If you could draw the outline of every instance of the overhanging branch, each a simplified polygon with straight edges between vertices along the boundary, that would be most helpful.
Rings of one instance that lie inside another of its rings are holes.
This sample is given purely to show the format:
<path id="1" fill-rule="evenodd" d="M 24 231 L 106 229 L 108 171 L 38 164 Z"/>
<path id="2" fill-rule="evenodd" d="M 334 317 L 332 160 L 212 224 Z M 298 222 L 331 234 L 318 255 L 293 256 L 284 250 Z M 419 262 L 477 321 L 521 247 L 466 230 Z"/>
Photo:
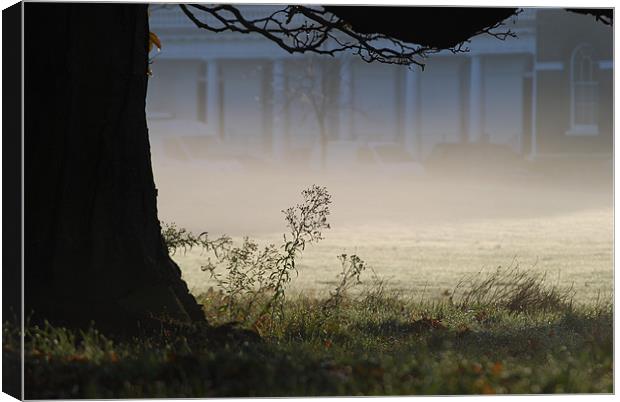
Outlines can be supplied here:
<path id="1" fill-rule="evenodd" d="M 231 5 L 214 5 L 193 4 L 180 6 L 185 15 L 198 27 L 213 32 L 234 32 L 244 34 L 256 33 L 270 40 L 289 53 L 312 53 L 334 56 L 338 53 L 349 52 L 359 56 L 363 61 L 370 62 L 377 61 L 382 63 L 391 64 L 424 66 L 423 60 L 430 54 L 446 50 L 457 53 L 469 50 L 463 45 L 470 37 L 480 34 L 488 34 L 502 40 L 516 35 L 509 30 L 498 31 L 505 17 L 518 14 L 515 8 L 490 17 L 478 26 L 468 27 L 468 34 L 459 33 L 463 39 L 446 46 L 430 43 L 419 44 L 382 31 L 370 32 L 358 28 L 354 13 L 345 18 L 339 15 L 343 8 L 346 12 L 355 11 L 356 7 L 342 8 L 314 6 L 284 6 L 267 15 L 256 18 L 248 18 L 239 7 Z M 379 9 L 398 14 L 397 8 L 375 7 L 371 10 Z M 409 12 L 423 9 L 408 8 Z M 439 13 L 446 11 L 435 11 Z"/>

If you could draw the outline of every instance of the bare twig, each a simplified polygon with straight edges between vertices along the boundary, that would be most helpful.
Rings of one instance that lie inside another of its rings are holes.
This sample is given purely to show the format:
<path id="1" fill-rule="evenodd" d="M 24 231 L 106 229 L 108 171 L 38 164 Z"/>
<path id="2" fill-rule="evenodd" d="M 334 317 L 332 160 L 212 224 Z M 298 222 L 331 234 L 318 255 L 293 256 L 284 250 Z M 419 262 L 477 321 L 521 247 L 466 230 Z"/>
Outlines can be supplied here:
<path id="1" fill-rule="evenodd" d="M 286 6 L 267 15 L 256 18 L 246 17 L 239 7 L 231 5 L 209 5 L 199 4 L 183 5 L 179 6 L 185 14 L 197 27 L 214 32 L 234 32 L 244 34 L 256 33 L 270 40 L 289 53 L 313 53 L 334 56 L 339 53 L 348 52 L 357 55 L 366 62 L 376 61 L 388 64 L 413 65 L 424 67 L 423 58 L 446 49 L 455 53 L 465 52 L 469 50 L 461 43 L 448 49 L 412 44 L 381 33 L 359 33 L 343 20 L 319 6 Z M 516 36 L 512 31 L 496 31 L 503 23 L 499 22 L 494 25 L 480 30 L 476 34 L 489 34 L 501 40 Z"/>

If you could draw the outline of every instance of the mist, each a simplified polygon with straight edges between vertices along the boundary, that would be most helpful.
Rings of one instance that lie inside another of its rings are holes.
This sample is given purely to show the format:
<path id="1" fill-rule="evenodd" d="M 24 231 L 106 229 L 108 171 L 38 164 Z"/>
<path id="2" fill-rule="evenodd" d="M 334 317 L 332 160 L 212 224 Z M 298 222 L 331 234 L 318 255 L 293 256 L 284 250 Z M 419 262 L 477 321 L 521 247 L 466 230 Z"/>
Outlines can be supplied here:
<path id="1" fill-rule="evenodd" d="M 193 26 L 174 21 L 175 11 L 163 9 L 154 14 L 150 28 L 162 38 L 163 50 L 153 61 L 147 104 L 153 166 L 158 193 L 159 219 L 199 233 L 257 238 L 262 243 L 278 243 L 287 230 L 282 210 L 300 202 L 300 191 L 314 184 L 326 187 L 332 196 L 330 229 L 324 233 L 325 240 L 305 250 L 294 286 L 301 291 L 322 291 L 337 274 L 337 254 L 358 254 L 382 276 L 393 279 L 393 287 L 413 293 L 423 290 L 435 296 L 456 283 L 464 274 L 514 264 L 548 273 L 565 285 L 575 284 L 585 299 L 611 291 L 613 222 L 612 155 L 611 31 L 586 16 L 550 9 L 526 9 L 512 27 L 519 36 L 502 41 L 484 36 L 473 39 L 467 53 L 432 55 L 424 68 L 364 63 L 346 54 L 338 57 L 290 56 L 258 37 L 193 32 Z M 203 258 L 198 251 L 175 256 L 192 290 L 199 293 L 213 284 L 200 268 Z M 580 36 L 564 33 L 567 25 Z"/>

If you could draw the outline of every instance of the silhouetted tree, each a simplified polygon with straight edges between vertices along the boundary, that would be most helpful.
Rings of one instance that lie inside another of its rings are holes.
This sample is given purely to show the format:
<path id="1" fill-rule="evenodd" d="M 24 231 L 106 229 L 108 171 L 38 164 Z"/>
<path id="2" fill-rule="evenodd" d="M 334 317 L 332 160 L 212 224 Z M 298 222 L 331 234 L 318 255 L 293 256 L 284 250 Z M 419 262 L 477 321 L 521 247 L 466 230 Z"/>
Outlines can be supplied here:
<path id="1" fill-rule="evenodd" d="M 156 205 L 157 192 L 152 174 L 145 108 L 147 84 L 149 27 L 146 5 L 105 4 L 57 4 L 25 3 L 25 10 L 25 259 L 25 313 L 69 325 L 88 325 L 91 320 L 112 329 L 132 324 L 150 314 L 167 315 L 180 321 L 203 320 L 203 313 L 181 279 L 180 270 L 169 256 L 161 237 Z"/>
<path id="2" fill-rule="evenodd" d="M 330 121 L 340 110 L 345 108 L 355 111 L 352 102 L 345 104 L 341 103 L 337 94 L 332 87 L 335 82 L 334 77 L 338 77 L 340 65 L 336 63 L 321 63 L 315 56 L 294 62 L 294 67 L 284 74 L 285 81 L 284 102 L 283 109 L 287 109 L 295 105 L 301 106 L 302 120 L 310 115 L 318 127 L 319 157 L 319 165 L 322 169 L 326 167 L 327 146 L 330 139 L 328 130 Z"/>
<path id="3" fill-rule="evenodd" d="M 145 106 L 147 85 L 149 29 L 146 4 L 130 4 L 25 3 L 25 287 L 26 313 L 68 325 L 86 325 L 93 320 L 115 332 L 155 314 L 165 314 L 184 322 L 204 320 L 201 309 L 189 292 L 178 267 L 170 258 L 161 236 L 156 205 L 157 191 L 152 174 Z M 497 31 L 503 20 L 516 14 L 516 9 L 451 8 L 341 7 L 289 6 L 268 16 L 254 19 L 246 18 L 238 7 L 227 5 L 181 5 L 182 9 L 197 26 L 216 32 L 259 33 L 290 53 L 334 54 L 349 50 L 369 62 L 423 65 L 423 57 L 441 50 L 466 51 L 463 43 L 474 35 L 487 34 L 503 39 L 512 35 L 510 31 Z"/>

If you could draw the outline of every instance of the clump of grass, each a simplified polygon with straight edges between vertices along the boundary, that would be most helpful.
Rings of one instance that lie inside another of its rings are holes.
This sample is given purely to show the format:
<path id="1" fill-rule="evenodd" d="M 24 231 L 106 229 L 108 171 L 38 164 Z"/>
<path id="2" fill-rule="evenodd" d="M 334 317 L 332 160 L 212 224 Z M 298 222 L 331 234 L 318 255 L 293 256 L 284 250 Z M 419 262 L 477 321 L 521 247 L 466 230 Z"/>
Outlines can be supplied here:
<path id="1" fill-rule="evenodd" d="M 487 306 L 504 309 L 514 313 L 540 311 L 554 311 L 571 309 L 573 304 L 574 292 L 573 288 L 561 289 L 555 285 L 549 285 L 546 281 L 546 273 L 539 273 L 521 268 L 517 262 L 506 268 L 498 267 L 495 271 L 485 274 L 480 273 L 471 278 L 461 281 L 454 290 L 450 299 L 452 300 L 456 291 L 464 285 L 469 284 L 468 288 L 464 290 L 457 305 L 464 309 L 479 306 Z"/>
<path id="2" fill-rule="evenodd" d="M 377 314 L 381 313 L 387 309 L 395 311 L 402 308 L 403 297 L 398 291 L 389 288 L 389 279 L 379 276 L 372 267 L 368 267 L 372 274 L 370 280 L 362 290 L 358 299 L 358 303 L 367 311 L 373 314 Z"/>

